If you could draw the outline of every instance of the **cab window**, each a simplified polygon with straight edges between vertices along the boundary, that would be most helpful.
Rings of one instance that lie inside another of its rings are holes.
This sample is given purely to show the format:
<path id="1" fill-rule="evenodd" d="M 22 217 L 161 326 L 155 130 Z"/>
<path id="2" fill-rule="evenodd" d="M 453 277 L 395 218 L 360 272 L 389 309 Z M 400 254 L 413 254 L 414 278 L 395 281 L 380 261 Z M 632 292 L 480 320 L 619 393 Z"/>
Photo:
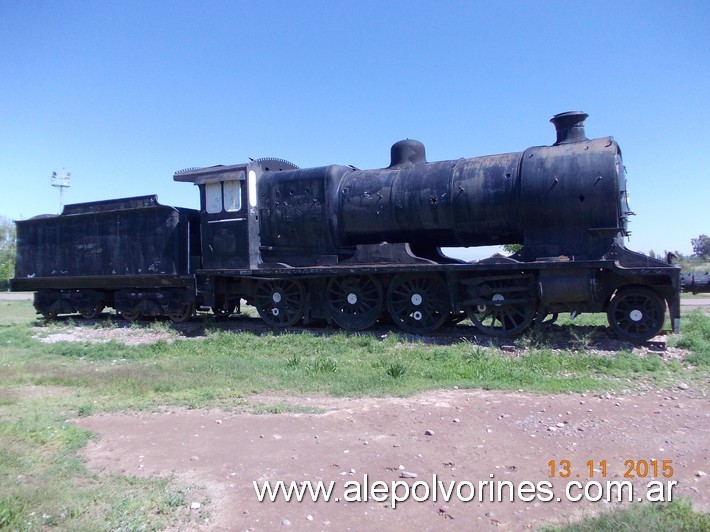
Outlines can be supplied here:
<path id="1" fill-rule="evenodd" d="M 241 206 L 241 198 L 240 181 L 225 181 L 223 184 L 224 210 L 228 212 L 235 212 L 240 210 Z"/>
<path id="2" fill-rule="evenodd" d="M 206 211 L 212 214 L 222 212 L 222 186 L 220 181 L 215 183 L 207 183 L 205 187 L 206 205 Z"/>
<path id="3" fill-rule="evenodd" d="M 214 214 L 222 212 L 235 212 L 241 210 L 241 181 L 231 180 L 230 181 L 207 183 L 205 186 L 205 209 L 207 213 Z"/>

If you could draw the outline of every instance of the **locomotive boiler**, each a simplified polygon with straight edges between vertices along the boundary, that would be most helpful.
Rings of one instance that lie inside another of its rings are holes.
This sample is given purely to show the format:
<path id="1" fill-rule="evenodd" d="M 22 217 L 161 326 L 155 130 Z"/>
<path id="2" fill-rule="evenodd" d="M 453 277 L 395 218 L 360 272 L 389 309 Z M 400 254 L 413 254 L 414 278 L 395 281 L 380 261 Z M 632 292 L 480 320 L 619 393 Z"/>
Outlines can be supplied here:
<path id="1" fill-rule="evenodd" d="M 60 216 L 18 222 L 18 258 L 13 290 L 36 290 L 35 307 L 47 316 L 76 311 L 92 317 L 109 305 L 131 320 L 146 315 L 167 315 L 176 321 L 187 319 L 202 307 L 221 315 L 232 313 L 242 299 L 254 305 L 262 318 L 273 327 L 288 327 L 301 321 L 326 320 L 348 330 L 365 330 L 386 316 L 408 333 L 423 334 L 466 317 L 484 334 L 513 336 L 562 312 L 605 312 L 615 334 L 630 341 L 645 341 L 662 330 L 667 307 L 674 329 L 679 329 L 680 268 L 625 249 L 629 214 L 625 172 L 619 146 L 611 137 L 588 140 L 583 127 L 587 114 L 572 111 L 552 117 L 557 136 L 553 145 L 532 147 L 521 152 L 428 163 L 423 143 L 409 139 L 393 144 L 387 168 L 367 170 L 341 165 L 302 169 L 281 159 L 262 159 L 238 165 L 190 169 L 175 173 L 174 180 L 196 184 L 200 195 L 200 211 L 159 206 L 155 198 L 137 198 L 68 206 Z M 522 244 L 517 254 L 469 263 L 443 256 L 441 247 Z M 154 235 L 136 226 L 151 210 L 173 220 Z M 125 239 L 151 246 L 131 253 L 130 265 L 118 251 L 126 247 Z M 88 249 L 101 257 L 85 262 L 77 258 Z M 165 240 L 165 247 L 157 251 L 154 240 Z M 123 223 L 124 232 L 113 230 Z"/>
<path id="2" fill-rule="evenodd" d="M 342 166 L 264 172 L 259 180 L 258 193 L 263 259 L 303 266 L 328 255 L 339 261 L 349 258 L 359 244 L 408 243 L 417 256 L 438 260 L 438 248 L 523 243 L 521 259 L 528 261 L 563 255 L 580 260 L 601 258 L 609 251 L 615 238 L 625 235 L 629 211 L 626 201 L 626 182 L 619 147 L 611 138 L 586 140 L 583 123 L 587 115 L 582 113 L 564 113 L 553 118 L 558 134 L 556 143 L 550 147 L 534 147 L 522 152 L 428 163 L 423 144 L 415 140 L 403 140 L 392 146 L 390 166 L 381 170 L 363 170 Z"/>

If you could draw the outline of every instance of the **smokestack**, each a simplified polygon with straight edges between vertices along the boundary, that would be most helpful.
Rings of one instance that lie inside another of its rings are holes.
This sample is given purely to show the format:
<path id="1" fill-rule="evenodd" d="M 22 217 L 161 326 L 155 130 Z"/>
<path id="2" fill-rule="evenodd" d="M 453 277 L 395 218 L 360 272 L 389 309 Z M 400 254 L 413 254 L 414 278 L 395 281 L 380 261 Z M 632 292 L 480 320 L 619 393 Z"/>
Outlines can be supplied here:
<path id="1" fill-rule="evenodd" d="M 557 114 L 550 121 L 556 127 L 557 139 L 554 145 L 583 141 L 588 140 L 585 134 L 584 126 L 584 122 L 589 115 L 580 111 L 574 111 Z"/>

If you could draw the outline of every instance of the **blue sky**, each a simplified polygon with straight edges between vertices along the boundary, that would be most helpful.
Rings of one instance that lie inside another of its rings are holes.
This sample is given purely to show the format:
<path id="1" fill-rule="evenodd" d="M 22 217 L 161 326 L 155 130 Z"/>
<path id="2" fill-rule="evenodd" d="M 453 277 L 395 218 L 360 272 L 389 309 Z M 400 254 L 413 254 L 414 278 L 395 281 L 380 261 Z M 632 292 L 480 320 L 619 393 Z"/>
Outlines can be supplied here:
<path id="1" fill-rule="evenodd" d="M 401 138 L 415 138 L 425 143 L 430 161 L 517 151 L 555 141 L 554 127 L 547 121 L 556 113 L 578 109 L 588 113 L 588 137 L 614 136 L 623 148 L 634 217 L 629 247 L 638 251 L 691 250 L 690 239 L 710 231 L 708 188 L 710 105 L 710 3 L 706 1 L 585 2 L 313 1 L 62 1 L 0 0 L 0 214 L 16 220 L 58 211 L 59 193 L 49 185 L 52 170 L 72 171 L 72 186 L 64 196 L 67 203 L 157 193 L 162 203 L 196 208 L 198 191 L 189 184 L 172 182 L 173 172 L 185 167 L 243 163 L 250 157 L 281 157 L 304 167 L 338 163 L 370 168 L 388 166 L 390 145 Z"/>

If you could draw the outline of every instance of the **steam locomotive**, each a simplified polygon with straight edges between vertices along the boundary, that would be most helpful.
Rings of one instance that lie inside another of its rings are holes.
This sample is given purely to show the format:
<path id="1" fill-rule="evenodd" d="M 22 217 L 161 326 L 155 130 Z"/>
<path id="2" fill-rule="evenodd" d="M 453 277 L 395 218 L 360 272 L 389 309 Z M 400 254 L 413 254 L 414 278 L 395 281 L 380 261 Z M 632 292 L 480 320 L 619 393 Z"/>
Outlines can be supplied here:
<path id="1" fill-rule="evenodd" d="M 532 147 L 520 152 L 428 163 L 423 143 L 407 139 L 392 145 L 390 166 L 369 171 L 340 165 L 301 169 L 281 159 L 259 159 L 243 164 L 183 170 L 174 174 L 174 181 L 196 184 L 200 195 L 200 210 L 165 206 L 149 196 L 67 205 L 60 216 L 41 216 L 17 222 L 17 273 L 10 286 L 15 291 L 35 291 L 35 309 L 48 318 L 75 312 L 92 319 L 111 306 L 128 320 L 165 315 L 177 323 L 190 319 L 198 309 L 225 316 L 238 309 L 241 299 L 254 306 L 268 325 L 281 328 L 322 319 L 348 330 L 364 330 L 387 318 L 408 333 L 424 334 L 467 317 L 484 334 L 513 337 L 564 312 L 606 312 L 611 329 L 621 338 L 635 342 L 646 341 L 662 331 L 667 307 L 674 330 L 680 328 L 680 268 L 624 248 L 630 211 L 620 146 L 610 137 L 588 140 L 584 130 L 585 112 L 567 112 L 552 117 L 557 136 L 553 145 Z M 512 257 L 497 256 L 470 263 L 444 256 L 441 247 L 523 244 Z"/>

